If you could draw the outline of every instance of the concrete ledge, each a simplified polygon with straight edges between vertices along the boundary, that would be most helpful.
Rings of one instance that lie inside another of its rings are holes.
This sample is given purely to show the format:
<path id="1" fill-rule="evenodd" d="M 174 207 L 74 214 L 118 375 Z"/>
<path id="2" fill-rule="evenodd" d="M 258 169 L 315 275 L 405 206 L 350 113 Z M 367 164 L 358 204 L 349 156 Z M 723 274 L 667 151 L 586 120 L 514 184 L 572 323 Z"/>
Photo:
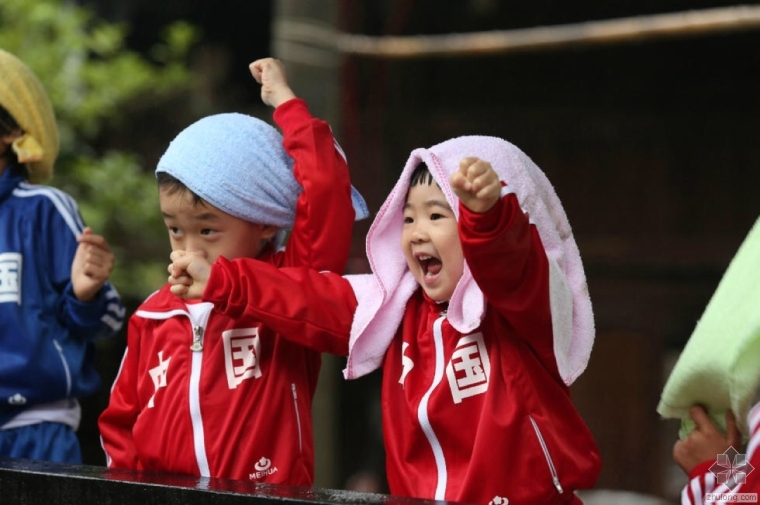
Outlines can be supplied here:
<path id="1" fill-rule="evenodd" d="M 251 482 L 124 470 L 111 470 L 103 467 L 80 465 L 69 465 L 18 459 L 0 458 L 0 503 L 12 505 L 81 505 L 85 504 L 134 505 L 238 505 L 287 505 L 291 503 L 314 504 L 419 505 L 444 503 L 439 502 L 348 491 L 253 483 Z"/>

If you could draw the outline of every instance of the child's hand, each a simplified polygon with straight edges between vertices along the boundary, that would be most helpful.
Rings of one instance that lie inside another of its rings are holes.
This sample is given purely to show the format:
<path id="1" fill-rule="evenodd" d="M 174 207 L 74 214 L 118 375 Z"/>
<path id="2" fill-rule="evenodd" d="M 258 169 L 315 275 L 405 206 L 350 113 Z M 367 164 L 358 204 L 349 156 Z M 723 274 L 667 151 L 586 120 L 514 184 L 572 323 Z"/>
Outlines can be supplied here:
<path id="1" fill-rule="evenodd" d="M 84 302 L 92 301 L 109 277 L 114 265 L 114 255 L 104 237 L 93 233 L 87 226 L 77 240 L 79 244 L 72 262 L 71 279 L 74 293 L 77 299 Z"/>
<path id="2" fill-rule="evenodd" d="M 684 471 L 688 475 L 694 467 L 705 461 L 716 460 L 718 454 L 722 454 L 730 447 L 734 447 L 735 450 L 740 451 L 741 435 L 736 425 L 735 417 L 729 409 L 726 413 L 726 422 L 727 434 L 725 435 L 714 425 L 703 407 L 696 405 L 690 409 L 690 414 L 697 426 L 684 439 L 676 442 L 673 449 L 673 459 Z"/>
<path id="3" fill-rule="evenodd" d="M 168 282 L 172 285 L 170 289 L 172 293 L 185 299 L 200 299 L 205 289 L 211 270 L 211 265 L 205 257 L 184 251 L 173 251 L 170 256 L 172 263 L 167 267 L 169 274 Z"/>
<path id="4" fill-rule="evenodd" d="M 248 66 L 255 80 L 262 85 L 261 92 L 262 101 L 266 104 L 276 108 L 283 103 L 296 97 L 296 96 L 288 85 L 286 77 L 283 63 L 279 60 L 272 58 L 263 58 L 255 61 Z"/>
<path id="5" fill-rule="evenodd" d="M 464 206 L 473 212 L 483 213 L 491 209 L 499 199 L 501 194 L 501 184 L 498 176 L 489 162 L 473 157 L 467 157 L 460 161 L 459 170 L 453 173 L 450 178 L 450 185 Z"/>

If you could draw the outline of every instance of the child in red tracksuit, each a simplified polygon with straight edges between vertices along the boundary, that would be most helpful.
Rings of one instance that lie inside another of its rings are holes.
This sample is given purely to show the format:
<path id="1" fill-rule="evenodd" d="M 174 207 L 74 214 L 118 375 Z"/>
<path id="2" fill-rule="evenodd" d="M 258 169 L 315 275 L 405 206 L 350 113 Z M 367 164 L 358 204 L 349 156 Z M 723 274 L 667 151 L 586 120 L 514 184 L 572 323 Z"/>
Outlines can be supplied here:
<path id="1" fill-rule="evenodd" d="M 581 260 L 562 206 L 547 179 L 525 154 L 501 138 L 469 136 L 413 151 L 397 184 L 377 214 L 367 238 L 367 251 L 373 274 L 347 277 L 305 269 L 278 269 L 244 260 L 209 262 L 178 256 L 170 267 L 177 290 L 203 294 L 203 298 L 229 317 L 254 313 L 292 339 L 320 340 L 350 352 L 345 375 L 350 380 L 382 366 L 383 433 L 389 489 L 392 495 L 486 504 L 529 504 L 580 503 L 575 490 L 593 487 L 600 470 L 600 459 L 593 437 L 571 402 L 568 386 L 586 367 L 594 335 L 593 318 Z"/>
<path id="2" fill-rule="evenodd" d="M 311 406 L 320 367 L 321 352 L 335 350 L 316 341 L 301 345 L 284 339 L 277 331 L 249 313 L 233 317 L 212 310 L 212 305 L 196 298 L 176 296 L 168 283 L 142 303 L 129 322 L 127 348 L 106 409 L 98 420 L 108 466 L 261 482 L 308 486 L 313 483 L 314 466 Z M 220 114 L 203 118 L 182 131 L 171 143 L 156 167 L 160 205 L 174 255 L 186 255 L 209 260 L 246 258 L 259 263 L 278 266 L 301 266 L 342 273 L 349 255 L 353 219 L 366 217 L 366 206 L 351 186 L 347 165 L 327 123 L 311 116 L 304 101 L 294 97 L 279 61 L 269 58 L 251 63 L 250 69 L 262 88 L 262 100 L 275 108 L 274 119 L 284 132 L 284 138 L 269 124 L 244 114 Z M 281 231 L 293 228 L 284 250 L 273 241 Z"/>

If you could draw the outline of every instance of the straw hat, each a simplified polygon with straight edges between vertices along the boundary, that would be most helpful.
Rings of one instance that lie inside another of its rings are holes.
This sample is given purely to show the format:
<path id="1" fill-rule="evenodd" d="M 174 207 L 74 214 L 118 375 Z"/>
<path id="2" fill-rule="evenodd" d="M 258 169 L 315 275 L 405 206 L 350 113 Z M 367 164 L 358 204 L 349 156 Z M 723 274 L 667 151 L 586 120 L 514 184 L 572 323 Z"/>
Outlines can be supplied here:
<path id="1" fill-rule="evenodd" d="M 55 116 L 50 100 L 40 81 L 27 65 L 7 51 L 0 49 L 0 105 L 10 113 L 25 133 L 14 142 L 12 146 L 20 162 L 27 165 L 29 182 L 36 183 L 44 182 L 52 177 L 54 164 L 59 151 L 59 139 Z"/>

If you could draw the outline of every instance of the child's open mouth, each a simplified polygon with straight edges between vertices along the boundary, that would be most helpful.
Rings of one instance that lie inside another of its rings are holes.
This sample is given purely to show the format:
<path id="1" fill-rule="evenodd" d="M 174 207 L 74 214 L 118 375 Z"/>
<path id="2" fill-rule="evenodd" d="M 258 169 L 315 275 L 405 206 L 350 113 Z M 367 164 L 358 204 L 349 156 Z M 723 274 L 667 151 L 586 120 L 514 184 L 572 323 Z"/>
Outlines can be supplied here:
<path id="1" fill-rule="evenodd" d="M 440 259 L 430 256 L 425 255 L 421 255 L 416 258 L 420 264 L 424 277 L 429 278 L 433 278 L 437 276 L 440 272 L 442 268 L 442 264 Z"/>

